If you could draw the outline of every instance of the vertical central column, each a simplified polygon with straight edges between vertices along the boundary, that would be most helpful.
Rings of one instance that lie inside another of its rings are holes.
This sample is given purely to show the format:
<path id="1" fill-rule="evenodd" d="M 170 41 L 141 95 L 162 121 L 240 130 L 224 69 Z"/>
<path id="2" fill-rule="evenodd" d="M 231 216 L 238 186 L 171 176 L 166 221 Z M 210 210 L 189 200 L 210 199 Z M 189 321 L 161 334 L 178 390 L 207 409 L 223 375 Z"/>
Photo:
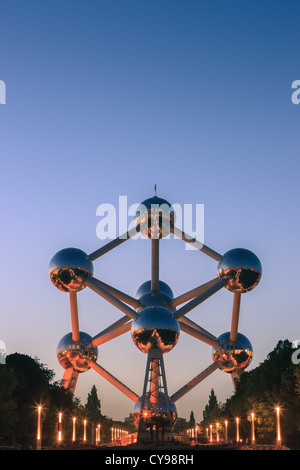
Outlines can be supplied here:
<path id="1" fill-rule="evenodd" d="M 159 290 L 159 239 L 154 238 L 152 239 L 151 240 L 151 291 L 154 292 L 158 292 Z"/>
<path id="2" fill-rule="evenodd" d="M 160 368 L 159 359 L 152 359 L 151 368 L 150 389 L 150 400 L 151 404 L 156 405 L 158 402 L 159 397 L 160 375 Z"/>

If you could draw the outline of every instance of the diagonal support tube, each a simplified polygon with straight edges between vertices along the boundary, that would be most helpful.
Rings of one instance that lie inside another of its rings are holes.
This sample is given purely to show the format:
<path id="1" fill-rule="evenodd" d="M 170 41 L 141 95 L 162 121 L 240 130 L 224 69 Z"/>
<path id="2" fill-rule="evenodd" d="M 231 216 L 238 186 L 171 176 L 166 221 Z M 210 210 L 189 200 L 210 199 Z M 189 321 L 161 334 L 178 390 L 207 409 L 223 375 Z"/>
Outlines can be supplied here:
<path id="1" fill-rule="evenodd" d="M 122 392 L 129 398 L 135 402 L 139 399 L 138 395 L 136 394 L 107 371 L 97 363 L 93 362 L 95 361 L 90 361 L 88 365 L 114 386 Z"/>
<path id="2" fill-rule="evenodd" d="M 216 338 L 199 331 L 180 321 L 179 320 L 180 328 L 181 330 L 197 339 L 198 339 L 207 344 L 215 348 L 219 346 L 219 343 Z"/>
<path id="3" fill-rule="evenodd" d="M 218 291 L 222 288 L 228 283 L 227 279 L 221 279 L 212 286 L 207 289 L 192 300 L 179 309 L 174 314 L 174 318 L 178 319 L 189 312 Z"/>
<path id="4" fill-rule="evenodd" d="M 72 368 L 67 368 L 64 373 L 63 380 L 62 378 L 61 386 L 67 390 L 74 395 L 77 382 L 79 373 Z"/>
<path id="5" fill-rule="evenodd" d="M 100 333 L 95 337 L 93 339 L 91 343 L 91 347 L 96 347 L 109 341 L 131 330 L 131 321 L 128 322 L 128 317 L 125 317 L 127 322 L 114 328 L 109 328 Z"/>
<path id="6" fill-rule="evenodd" d="M 76 292 L 71 292 L 69 293 L 70 305 L 71 316 L 72 334 L 72 339 L 75 343 L 76 342 L 80 340 L 79 323 L 78 313 L 77 294 Z"/>
<path id="7" fill-rule="evenodd" d="M 171 232 L 177 237 L 182 239 L 196 248 L 217 261 L 220 261 L 224 258 L 220 254 L 208 247 L 194 238 L 193 238 L 186 234 L 178 228 L 173 225 L 171 225 Z"/>
<path id="8" fill-rule="evenodd" d="M 139 226 L 136 226 L 131 229 L 115 239 L 105 245 L 92 253 L 89 256 L 89 260 L 93 261 L 110 251 L 116 247 L 120 245 L 137 234 L 139 230 Z"/>
<path id="9" fill-rule="evenodd" d="M 203 292 L 208 288 L 212 286 L 218 282 L 219 278 L 220 277 L 217 277 L 185 293 L 179 296 L 178 296 L 171 301 L 171 307 L 175 307 L 192 299 Z"/>
<path id="10" fill-rule="evenodd" d="M 234 293 L 233 299 L 232 318 L 230 336 L 230 341 L 234 342 L 237 340 L 238 332 L 238 327 L 240 310 L 241 294 L 242 293 Z"/>
<path id="11" fill-rule="evenodd" d="M 182 397 L 196 386 L 202 381 L 205 379 L 218 368 L 218 363 L 214 362 L 203 371 L 195 377 L 175 393 L 171 396 L 171 400 L 174 402 L 178 401 Z"/>
<path id="12" fill-rule="evenodd" d="M 140 301 L 123 292 L 95 278 L 93 278 L 94 282 L 100 287 L 107 291 L 109 293 L 114 296 L 121 301 L 125 302 L 126 304 L 130 305 L 134 308 L 140 308 Z"/>
<path id="13" fill-rule="evenodd" d="M 216 339 L 216 337 L 194 322 L 185 316 L 182 316 L 180 320 L 181 323 L 183 323 L 202 333 L 214 340 Z"/>
<path id="14" fill-rule="evenodd" d="M 108 292 L 97 284 L 96 280 L 94 278 L 90 278 L 85 281 L 85 285 L 95 292 L 124 313 L 130 318 L 132 319 L 136 319 L 138 315 L 135 310 L 134 310 L 124 303 Z"/>

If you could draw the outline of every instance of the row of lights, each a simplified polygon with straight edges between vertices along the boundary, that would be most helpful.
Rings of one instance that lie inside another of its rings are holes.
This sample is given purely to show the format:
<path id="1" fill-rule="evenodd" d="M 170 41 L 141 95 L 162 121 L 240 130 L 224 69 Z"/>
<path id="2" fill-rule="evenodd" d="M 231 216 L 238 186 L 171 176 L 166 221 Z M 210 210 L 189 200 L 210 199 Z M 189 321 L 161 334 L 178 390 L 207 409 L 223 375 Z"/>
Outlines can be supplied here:
<path id="1" fill-rule="evenodd" d="M 111 440 L 112 442 L 117 441 L 117 440 L 122 438 L 123 436 L 127 436 L 129 432 L 119 428 L 113 428 L 112 426 L 111 431 Z"/>
<path id="2" fill-rule="evenodd" d="M 41 414 L 43 409 L 40 404 L 37 408 L 38 417 L 37 422 L 37 449 L 41 449 Z M 57 440 L 60 444 L 63 440 L 62 435 L 62 419 L 63 413 L 59 411 L 58 415 L 57 430 Z M 101 439 L 101 434 L 100 436 L 101 428 L 101 424 L 97 424 L 95 431 L 95 441 L 97 446 Z M 76 439 L 76 424 L 77 418 L 73 416 L 72 421 L 73 425 L 72 430 L 72 441 L 74 442 Z M 87 429 L 87 419 L 83 419 L 83 441 L 86 442 L 87 440 L 86 427 Z"/>
<path id="3" fill-rule="evenodd" d="M 276 412 L 276 441 L 278 445 L 281 445 L 282 436 L 281 438 L 280 415 L 280 408 L 278 405 L 275 410 Z M 38 413 L 37 428 L 37 449 L 41 449 L 41 417 L 42 407 L 40 404 L 37 408 Z M 125 435 L 128 435 L 128 431 L 118 428 L 111 427 L 111 441 L 113 442 Z M 58 415 L 58 424 L 57 429 L 58 435 L 57 439 L 60 444 L 62 441 L 62 414 L 61 411 Z M 251 416 L 251 441 L 253 445 L 255 442 L 255 415 L 252 411 Z M 186 430 L 187 436 L 197 439 L 199 429 L 199 425 Z M 213 442 L 213 426 L 211 423 L 208 429 L 206 427 L 206 434 L 210 442 Z M 240 443 L 240 436 L 239 427 L 240 421 L 238 417 L 235 418 L 236 426 L 236 441 Z M 96 427 L 96 445 L 99 444 L 101 438 L 100 434 L 101 426 L 99 423 Z M 72 441 L 76 441 L 76 417 L 72 417 L 73 424 Z M 86 434 L 87 419 L 83 419 L 84 429 L 83 440 L 85 443 L 87 439 Z M 224 420 L 225 428 L 225 441 L 228 441 L 228 420 Z M 219 442 L 219 430 L 220 424 L 216 422 L 216 441 Z"/>
<path id="4" fill-rule="evenodd" d="M 276 415 L 276 443 L 281 446 L 282 438 L 281 434 L 280 417 L 280 408 L 278 405 L 275 409 Z M 252 411 L 251 416 L 251 441 L 253 445 L 255 442 L 255 415 Z M 240 442 L 240 420 L 237 416 L 235 419 L 236 425 L 236 442 Z M 213 442 L 213 426 L 211 423 L 209 427 L 206 428 L 206 435 L 210 442 Z M 229 440 L 228 439 L 228 420 L 224 420 L 225 430 L 225 441 Z M 216 440 L 218 443 L 220 439 L 219 434 L 219 430 L 220 424 L 216 423 Z"/>

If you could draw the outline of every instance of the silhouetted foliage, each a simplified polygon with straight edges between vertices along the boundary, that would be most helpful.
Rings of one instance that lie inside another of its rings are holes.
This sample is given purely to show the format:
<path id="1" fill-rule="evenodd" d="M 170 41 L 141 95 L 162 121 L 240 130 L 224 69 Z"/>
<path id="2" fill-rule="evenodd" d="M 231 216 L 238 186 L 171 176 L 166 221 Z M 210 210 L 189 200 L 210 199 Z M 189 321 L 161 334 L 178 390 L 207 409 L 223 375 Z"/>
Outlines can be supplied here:
<path id="1" fill-rule="evenodd" d="M 222 405 L 217 405 L 216 398 L 211 394 L 209 404 L 205 407 L 203 424 L 205 425 L 208 421 L 213 422 L 228 419 L 229 423 L 228 431 L 229 439 L 235 440 L 236 429 L 235 424 L 235 418 L 240 417 L 240 434 L 245 439 L 251 440 L 251 413 L 255 412 L 255 425 L 256 441 L 262 443 L 275 443 L 276 437 L 276 406 L 280 406 L 280 420 L 283 443 L 288 446 L 300 448 L 300 366 L 292 362 L 292 343 L 287 340 L 280 340 L 273 351 L 269 353 L 265 361 L 255 368 L 242 374 L 238 383 L 234 394 Z M 214 410 L 219 409 L 219 415 L 214 419 Z"/>

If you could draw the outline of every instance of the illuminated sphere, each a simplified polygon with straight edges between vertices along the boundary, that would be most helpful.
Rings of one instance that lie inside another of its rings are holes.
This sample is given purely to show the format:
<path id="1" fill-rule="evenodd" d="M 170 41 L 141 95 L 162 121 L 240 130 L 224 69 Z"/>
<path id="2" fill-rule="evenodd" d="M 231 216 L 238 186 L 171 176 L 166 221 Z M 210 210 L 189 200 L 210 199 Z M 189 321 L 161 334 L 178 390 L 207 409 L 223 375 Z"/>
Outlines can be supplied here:
<path id="1" fill-rule="evenodd" d="M 212 350 L 212 358 L 214 362 L 218 362 L 220 369 L 225 372 L 231 373 L 237 370 L 242 370 L 249 366 L 253 356 L 253 350 L 252 346 L 250 342 L 245 336 L 238 332 L 237 340 L 234 342 L 230 341 L 230 332 L 227 332 L 218 337 L 219 346 Z"/>
<path id="2" fill-rule="evenodd" d="M 135 220 L 136 226 L 140 225 L 140 232 L 145 238 L 160 239 L 170 234 L 170 225 L 175 223 L 175 213 L 173 208 L 169 202 L 164 199 L 155 196 L 147 199 L 138 206 L 136 211 Z"/>
<path id="3" fill-rule="evenodd" d="M 153 306 L 162 306 L 168 308 L 171 301 L 174 297 L 173 293 L 170 287 L 164 281 L 159 281 L 159 292 L 151 292 L 151 281 L 147 281 L 141 285 L 138 289 L 136 294 L 136 298 L 140 301 L 141 309 L 146 307 Z"/>
<path id="4" fill-rule="evenodd" d="M 134 343 L 143 353 L 148 353 L 151 348 L 157 348 L 163 353 L 169 352 L 176 344 L 178 340 L 180 332 L 179 323 L 168 309 L 160 306 L 155 306 L 142 309 L 137 318 L 132 322 L 131 331 L 131 335 Z"/>
<path id="5" fill-rule="evenodd" d="M 88 278 L 93 276 L 93 265 L 87 254 L 81 250 L 76 248 L 66 248 L 56 253 L 51 260 L 49 267 L 49 275 L 52 282 L 59 290 L 66 292 L 78 292 L 85 288 L 85 280 Z"/>
<path id="6" fill-rule="evenodd" d="M 88 347 L 92 340 L 91 336 L 83 332 L 80 332 L 80 340 L 75 342 L 72 338 L 72 333 L 69 333 L 62 338 L 59 343 L 56 351 L 58 360 L 62 367 L 66 369 L 71 368 L 78 372 L 84 372 L 90 369 L 89 364 L 88 366 L 89 361 L 96 361 L 98 356 L 98 349 L 93 347 Z"/>
<path id="7" fill-rule="evenodd" d="M 148 391 L 145 396 L 145 400 L 143 410 L 141 410 L 142 401 L 142 397 L 139 397 L 134 407 L 133 418 L 135 426 L 138 428 L 139 421 L 141 416 L 141 411 L 143 411 L 143 419 L 151 421 L 151 417 L 156 416 L 168 417 L 168 413 L 166 399 L 165 393 L 159 392 L 158 403 L 154 404 L 150 402 L 150 395 Z M 174 426 L 177 418 L 177 409 L 174 403 L 173 403 L 168 396 L 167 398 L 169 401 L 169 406 L 171 417 L 171 425 Z"/>
<path id="8" fill-rule="evenodd" d="M 228 279 L 227 285 L 225 286 L 229 291 L 237 293 L 245 293 L 255 288 L 261 279 L 262 271 L 262 267 L 260 262 L 256 255 L 250 251 L 245 249 L 238 248 L 230 250 L 226 253 L 218 264 L 217 272 L 219 277 Z"/>

